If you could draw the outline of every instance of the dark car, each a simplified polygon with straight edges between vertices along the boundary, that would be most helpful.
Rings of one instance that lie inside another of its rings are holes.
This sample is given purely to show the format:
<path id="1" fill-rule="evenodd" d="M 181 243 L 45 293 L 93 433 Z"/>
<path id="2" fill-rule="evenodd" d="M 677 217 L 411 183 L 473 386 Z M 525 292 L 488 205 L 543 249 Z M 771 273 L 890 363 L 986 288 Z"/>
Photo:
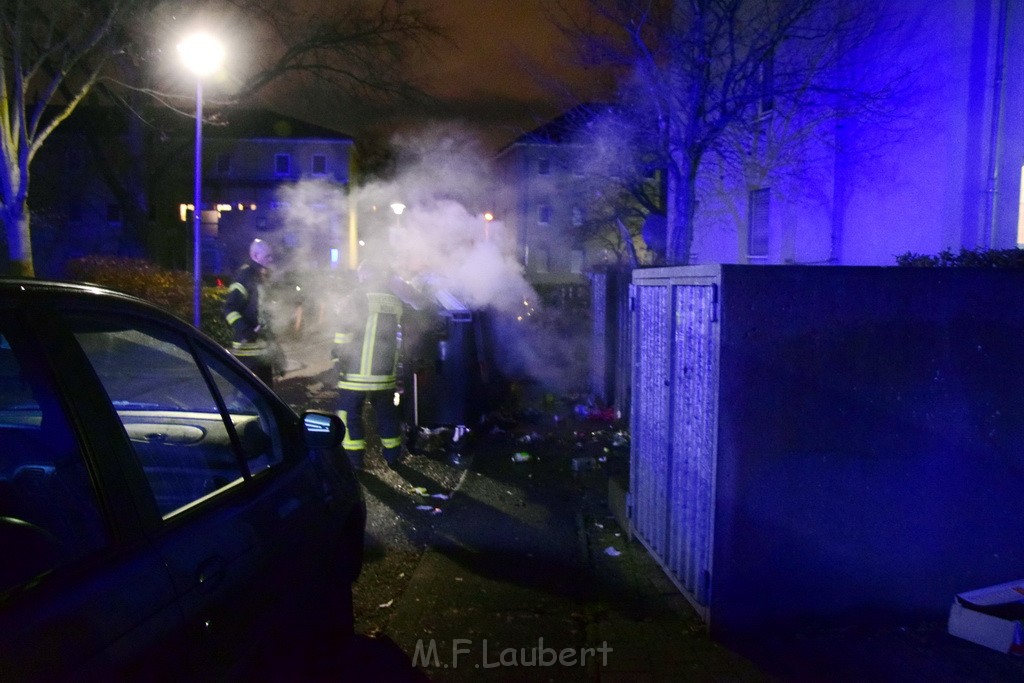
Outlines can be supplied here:
<path id="1" fill-rule="evenodd" d="M 353 629 L 351 585 L 361 570 L 365 511 L 358 483 L 338 447 L 344 431 L 338 416 L 310 410 L 300 417 L 217 344 L 187 324 L 138 299 L 92 286 L 0 278 L 0 677 L 2 681 L 74 679 L 219 679 L 250 675 L 299 655 L 310 638 L 345 637 Z"/>

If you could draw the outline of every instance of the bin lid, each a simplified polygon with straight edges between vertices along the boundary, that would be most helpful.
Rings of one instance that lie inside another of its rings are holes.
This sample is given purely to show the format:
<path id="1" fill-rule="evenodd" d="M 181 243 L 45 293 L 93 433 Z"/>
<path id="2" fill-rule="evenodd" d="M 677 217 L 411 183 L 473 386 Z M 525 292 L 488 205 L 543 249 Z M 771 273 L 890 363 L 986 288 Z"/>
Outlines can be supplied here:
<path id="1" fill-rule="evenodd" d="M 456 297 L 449 291 L 442 289 L 436 289 L 433 294 L 438 303 L 445 313 L 470 313 L 469 309 Z"/>

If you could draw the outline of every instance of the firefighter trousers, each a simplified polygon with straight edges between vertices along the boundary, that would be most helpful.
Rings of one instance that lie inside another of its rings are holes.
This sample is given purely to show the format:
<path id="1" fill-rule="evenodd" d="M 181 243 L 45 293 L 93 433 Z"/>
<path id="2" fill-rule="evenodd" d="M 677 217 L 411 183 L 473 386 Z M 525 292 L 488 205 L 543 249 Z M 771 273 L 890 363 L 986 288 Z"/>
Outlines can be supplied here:
<path id="1" fill-rule="evenodd" d="M 346 427 L 343 447 L 353 466 L 360 469 L 363 465 L 367 431 L 363 422 L 365 403 L 369 403 L 373 413 L 376 431 L 382 442 L 384 459 L 390 465 L 396 464 L 399 458 L 402 440 L 400 431 L 398 409 L 394 404 L 395 389 L 368 391 L 358 391 L 346 389 L 339 389 L 337 412 Z"/>

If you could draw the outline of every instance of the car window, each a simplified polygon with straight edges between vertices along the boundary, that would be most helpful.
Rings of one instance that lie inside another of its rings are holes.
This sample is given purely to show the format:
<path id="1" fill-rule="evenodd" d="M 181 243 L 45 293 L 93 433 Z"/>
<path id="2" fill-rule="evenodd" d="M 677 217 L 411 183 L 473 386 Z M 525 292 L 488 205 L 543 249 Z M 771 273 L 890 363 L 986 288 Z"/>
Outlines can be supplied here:
<path id="1" fill-rule="evenodd" d="M 119 318 L 116 322 L 98 315 L 80 313 L 68 318 L 73 332 L 95 370 L 119 416 L 151 488 L 161 514 L 167 518 L 245 482 L 247 478 L 280 460 L 280 445 L 270 436 L 276 433 L 272 413 L 258 406 L 251 389 L 230 377 L 209 353 L 203 356 L 212 367 L 212 381 L 230 414 L 226 417 L 219 409 L 216 397 L 184 334 L 146 319 Z"/>
<path id="2" fill-rule="evenodd" d="M 14 333 L 7 324 L 0 322 L 0 593 L 57 567 L 75 562 L 105 547 L 109 541 L 85 459 L 52 384 L 45 377 L 39 359 L 32 355 L 29 343 Z"/>
<path id="3" fill-rule="evenodd" d="M 222 397 L 237 432 L 249 472 L 254 475 L 280 462 L 283 452 L 280 433 L 276 426 L 273 412 L 266 399 L 253 384 L 212 354 L 202 350 L 200 356 L 209 369 L 218 391 Z"/>

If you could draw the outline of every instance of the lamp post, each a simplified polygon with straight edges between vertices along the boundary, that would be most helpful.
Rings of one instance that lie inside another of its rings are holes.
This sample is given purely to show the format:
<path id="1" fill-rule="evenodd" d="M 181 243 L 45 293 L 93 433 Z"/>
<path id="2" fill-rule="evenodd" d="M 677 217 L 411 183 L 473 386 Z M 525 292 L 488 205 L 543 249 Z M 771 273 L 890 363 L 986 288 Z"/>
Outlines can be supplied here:
<path id="1" fill-rule="evenodd" d="M 203 78 L 210 75 L 219 69 L 224 57 L 224 49 L 216 39 L 205 33 L 196 33 L 185 38 L 177 47 L 184 64 L 196 77 L 196 106 L 194 192 L 193 215 L 193 281 L 194 291 L 193 304 L 194 324 L 196 328 L 200 328 L 201 268 L 201 216 L 202 178 L 202 142 Z"/>

